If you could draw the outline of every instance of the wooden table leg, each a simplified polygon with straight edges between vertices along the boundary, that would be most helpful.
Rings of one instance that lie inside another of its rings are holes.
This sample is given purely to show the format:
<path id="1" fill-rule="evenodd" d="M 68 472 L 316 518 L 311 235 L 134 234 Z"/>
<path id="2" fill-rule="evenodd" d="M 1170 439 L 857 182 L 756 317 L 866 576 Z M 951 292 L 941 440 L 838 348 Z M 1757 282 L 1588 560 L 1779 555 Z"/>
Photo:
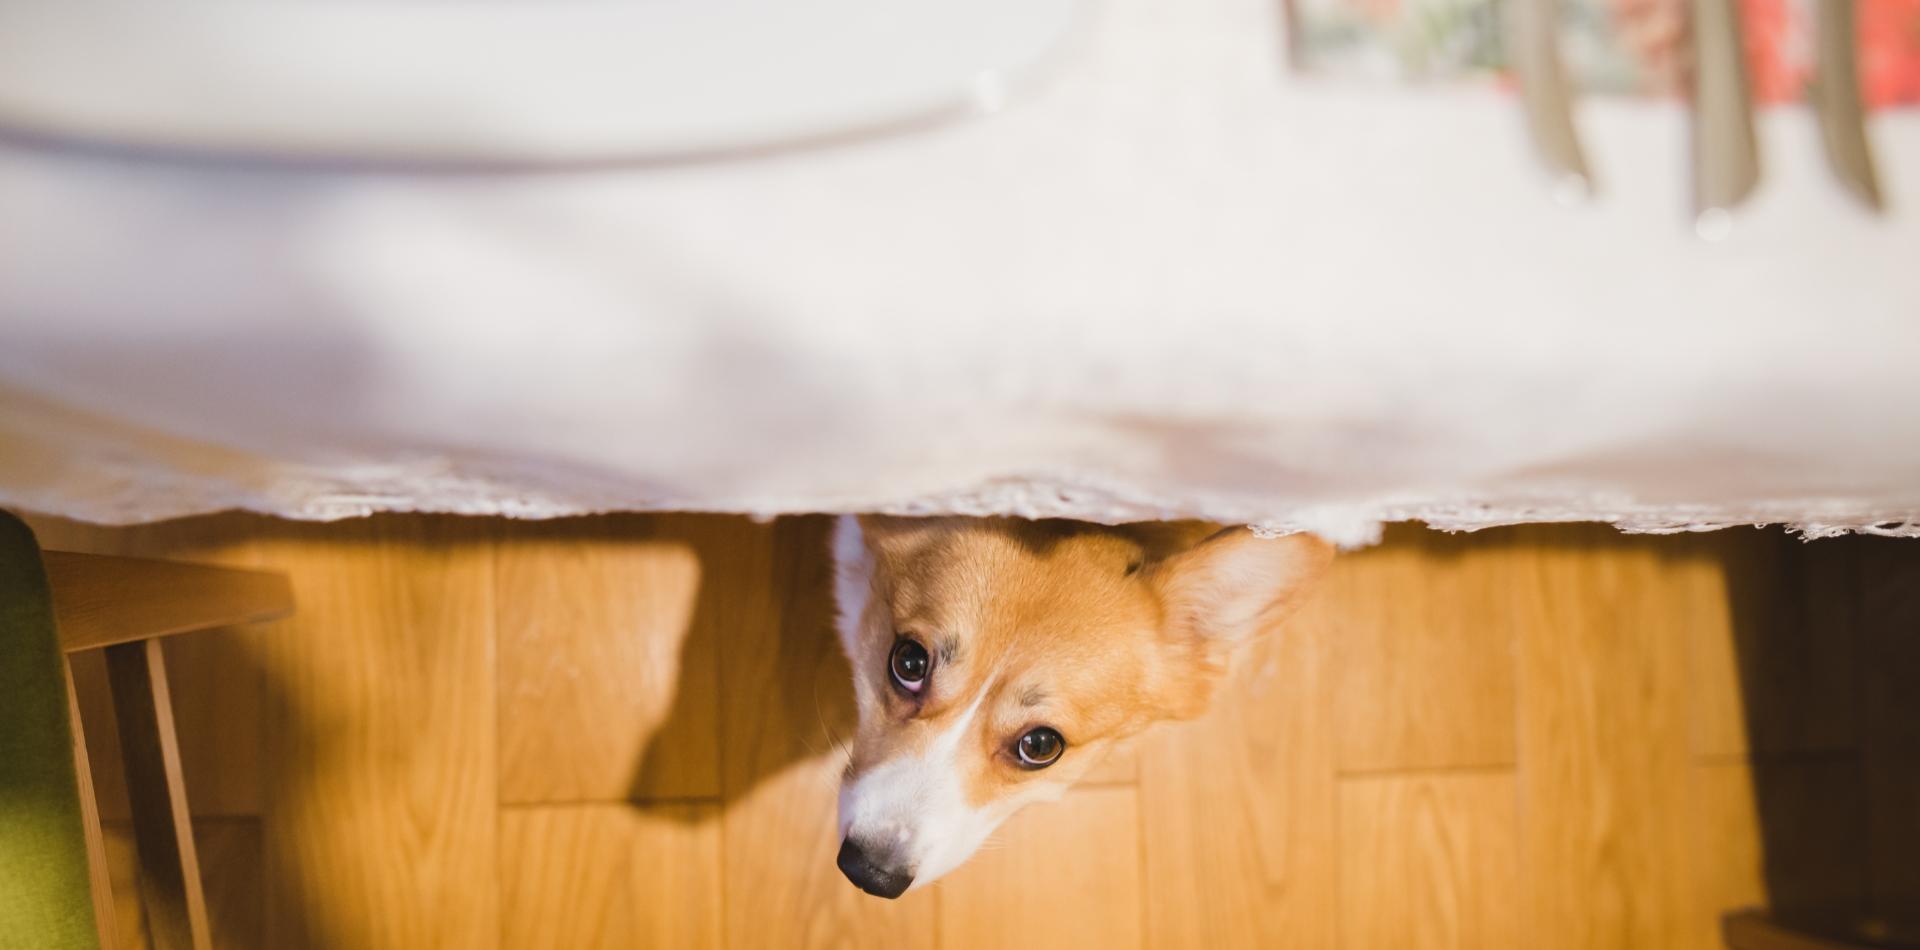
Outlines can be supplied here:
<path id="1" fill-rule="evenodd" d="M 105 648 L 135 832 L 143 903 L 154 950 L 209 950 L 209 927 L 188 809 L 160 640 L 148 639 Z"/>
<path id="2" fill-rule="evenodd" d="M 77 781 L 89 870 L 89 882 L 98 939 L 102 950 L 119 950 L 120 946 L 115 908 L 105 851 L 103 831 L 92 777 L 84 727 L 80 712 L 70 661 L 63 656 L 62 667 L 65 678 Z"/>

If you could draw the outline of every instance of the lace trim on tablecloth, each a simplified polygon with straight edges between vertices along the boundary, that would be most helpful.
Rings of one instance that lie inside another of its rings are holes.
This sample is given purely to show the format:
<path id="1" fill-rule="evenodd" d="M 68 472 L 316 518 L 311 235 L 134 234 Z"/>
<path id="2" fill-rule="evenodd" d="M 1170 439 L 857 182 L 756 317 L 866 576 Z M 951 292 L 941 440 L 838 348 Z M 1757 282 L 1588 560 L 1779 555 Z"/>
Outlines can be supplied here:
<path id="1" fill-rule="evenodd" d="M 1900 507 L 1830 498 L 1731 504 L 1648 504 L 1602 493 L 1537 495 L 1520 498 L 1402 498 L 1304 504 L 1277 497 L 1228 496 L 1209 492 L 1155 493 L 1100 480 L 1056 473 L 1002 478 L 955 491 L 900 498 L 876 494 L 766 498 L 679 497 L 631 493 L 544 476 L 539 485 L 465 473 L 443 462 L 357 467 L 324 473 L 281 470 L 257 487 L 234 479 L 197 479 L 172 470 L 146 469 L 130 461 L 115 472 L 95 471 L 84 494 L 56 486 L 0 493 L 0 505 L 106 524 L 125 524 L 237 509 L 303 520 L 334 520 L 385 512 L 430 512 L 543 519 L 616 511 L 689 511 L 738 513 L 764 520 L 787 514 L 834 512 L 1065 518 L 1107 523 L 1185 518 L 1248 525 L 1267 536 L 1309 531 L 1349 548 L 1375 543 L 1385 523 L 1413 521 L 1451 532 L 1528 523 L 1603 522 L 1629 533 L 1700 532 L 1741 525 L 1783 525 L 1809 539 L 1853 533 L 1920 538 L 1920 502 Z"/>

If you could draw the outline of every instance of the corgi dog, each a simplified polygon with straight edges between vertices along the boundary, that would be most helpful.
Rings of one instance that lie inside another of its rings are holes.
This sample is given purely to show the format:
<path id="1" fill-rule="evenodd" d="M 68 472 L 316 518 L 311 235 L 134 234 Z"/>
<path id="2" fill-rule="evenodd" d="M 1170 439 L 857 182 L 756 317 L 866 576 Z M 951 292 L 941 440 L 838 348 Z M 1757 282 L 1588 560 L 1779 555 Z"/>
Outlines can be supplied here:
<path id="1" fill-rule="evenodd" d="M 1201 715 L 1237 648 L 1277 624 L 1319 576 L 1333 555 L 1331 545 L 1308 534 L 1262 539 L 1248 530 L 1190 522 L 1117 526 L 1004 518 L 841 517 L 833 538 L 840 640 L 851 666 L 859 719 L 839 793 L 840 869 L 855 886 L 886 899 L 931 883 L 964 862 L 1003 821 L 1028 803 L 1056 798 L 1111 749 L 1156 721 L 1188 719 Z"/>

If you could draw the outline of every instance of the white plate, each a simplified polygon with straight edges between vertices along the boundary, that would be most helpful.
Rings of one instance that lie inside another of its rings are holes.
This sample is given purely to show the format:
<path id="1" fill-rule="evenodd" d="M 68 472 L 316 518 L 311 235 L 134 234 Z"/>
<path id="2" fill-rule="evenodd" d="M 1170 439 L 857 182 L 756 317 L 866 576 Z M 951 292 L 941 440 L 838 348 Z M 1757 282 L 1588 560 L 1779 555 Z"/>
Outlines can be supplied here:
<path id="1" fill-rule="evenodd" d="M 1030 70 L 1068 32 L 1074 0 L 632 0 L 628 2 L 345 2 L 226 0 L 177 3 L 0 1 L 0 131 L 125 144 L 311 158 L 477 162 L 569 162 L 675 158 L 833 138 L 966 109 Z"/>

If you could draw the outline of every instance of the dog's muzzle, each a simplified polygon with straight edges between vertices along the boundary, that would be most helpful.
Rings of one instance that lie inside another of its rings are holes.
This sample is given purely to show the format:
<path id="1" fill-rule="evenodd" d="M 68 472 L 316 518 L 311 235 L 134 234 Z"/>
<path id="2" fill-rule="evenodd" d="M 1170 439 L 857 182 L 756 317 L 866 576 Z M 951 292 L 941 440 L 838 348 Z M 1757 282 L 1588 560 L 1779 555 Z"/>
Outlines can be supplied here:
<path id="1" fill-rule="evenodd" d="M 890 899 L 897 898 L 907 890 L 913 879 L 912 869 L 900 866 L 884 849 L 869 850 L 849 835 L 844 841 L 838 855 L 837 865 L 850 882 L 867 893 Z"/>

